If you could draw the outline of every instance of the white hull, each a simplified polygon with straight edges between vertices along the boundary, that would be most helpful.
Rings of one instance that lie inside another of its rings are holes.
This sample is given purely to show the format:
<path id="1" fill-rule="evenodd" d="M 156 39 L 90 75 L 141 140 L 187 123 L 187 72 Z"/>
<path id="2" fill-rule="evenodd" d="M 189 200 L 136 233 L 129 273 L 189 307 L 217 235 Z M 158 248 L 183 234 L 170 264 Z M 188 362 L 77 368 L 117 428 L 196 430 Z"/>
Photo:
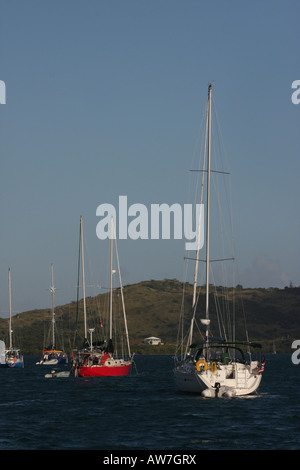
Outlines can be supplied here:
<path id="1" fill-rule="evenodd" d="M 197 370 L 195 363 L 189 362 L 174 369 L 174 374 L 176 386 L 180 391 L 200 394 L 204 397 L 225 397 L 242 396 L 251 394 L 257 390 L 261 381 L 262 375 L 258 373 L 258 363 L 254 361 L 249 365 L 238 363 L 233 363 L 226 365 L 218 365 L 214 373 L 209 366 L 207 370 Z"/>
<path id="2" fill-rule="evenodd" d="M 50 360 L 41 360 L 41 361 L 36 363 L 36 365 L 57 365 L 59 361 L 57 360 L 59 359 L 52 359 Z"/>
<path id="3" fill-rule="evenodd" d="M 48 355 L 44 356 L 39 362 L 36 362 L 36 365 L 47 365 L 45 366 L 53 365 L 64 364 L 68 364 L 68 357 L 66 354 L 62 353 L 58 355 L 54 354 Z"/>
<path id="4" fill-rule="evenodd" d="M 45 378 L 63 377 L 68 377 L 70 376 L 70 372 L 69 371 L 65 372 L 58 372 L 56 373 L 55 371 L 51 371 L 51 373 L 49 374 L 45 374 Z"/>

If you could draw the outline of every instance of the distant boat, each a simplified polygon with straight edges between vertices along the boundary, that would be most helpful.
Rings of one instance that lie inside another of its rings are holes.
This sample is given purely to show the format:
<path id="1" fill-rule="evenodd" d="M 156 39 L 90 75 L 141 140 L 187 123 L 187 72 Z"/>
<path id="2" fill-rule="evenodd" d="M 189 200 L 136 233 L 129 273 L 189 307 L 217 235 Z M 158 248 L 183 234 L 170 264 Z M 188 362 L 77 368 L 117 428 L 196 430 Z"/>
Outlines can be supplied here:
<path id="1" fill-rule="evenodd" d="M 55 291 L 53 279 L 53 264 L 51 264 L 51 285 L 50 289 L 52 301 L 52 305 L 51 326 L 50 330 L 51 336 L 51 343 L 49 347 L 43 349 L 42 357 L 40 361 L 35 364 L 37 365 L 47 365 L 68 364 L 68 355 L 64 352 L 66 351 L 56 348 L 56 326 L 54 304 L 54 293 Z"/>
<path id="2" fill-rule="evenodd" d="M 70 371 L 65 371 L 57 372 L 54 370 L 52 370 L 51 373 L 45 374 L 45 378 L 55 378 L 55 377 L 59 378 L 63 377 L 61 378 L 69 377 L 70 375 Z"/>
<path id="3" fill-rule="evenodd" d="M 215 295 L 215 300 L 218 324 L 213 326 L 218 329 L 218 335 L 214 336 L 211 330 L 211 320 L 210 316 L 211 310 L 210 300 L 213 296 L 211 292 L 211 265 L 217 261 L 221 262 L 233 260 L 233 257 L 227 258 L 226 253 L 222 256 L 211 257 L 211 185 L 211 175 L 217 173 L 226 173 L 217 169 L 211 170 L 212 102 L 212 87 L 210 83 L 208 90 L 208 99 L 206 117 L 206 127 L 203 166 L 203 170 L 196 170 L 202 172 L 201 197 L 200 203 L 203 204 L 203 197 L 206 195 L 205 246 L 206 256 L 202 261 L 199 257 L 199 239 L 195 257 L 194 285 L 190 324 L 185 338 L 183 328 L 179 329 L 180 347 L 175 361 L 174 375 L 176 384 L 179 390 L 185 392 L 197 393 L 204 397 L 228 397 L 248 395 L 256 391 L 261 382 L 264 363 L 252 359 L 251 347 L 261 347 L 256 343 L 252 343 L 247 340 L 248 334 L 245 342 L 237 341 L 235 337 L 235 309 L 232 315 L 226 301 L 225 292 L 220 296 Z M 196 315 L 199 296 L 196 291 L 197 285 L 198 265 L 201 260 L 204 264 L 204 296 L 203 308 L 205 312 L 199 322 Z M 199 225 L 203 224 L 200 212 Z M 184 318 L 181 318 L 181 326 L 184 326 Z M 196 341 L 194 338 L 196 332 L 198 336 Z M 222 211 L 221 216 L 223 222 L 224 215 Z M 224 301 L 224 312 L 221 307 Z M 206 185 L 206 194 L 203 189 Z"/>
<path id="4" fill-rule="evenodd" d="M 20 352 L 20 349 L 13 348 L 13 341 L 12 318 L 11 285 L 11 273 L 9 268 L 8 272 L 9 294 L 9 347 L 10 348 L 6 349 L 4 341 L 0 341 L 0 368 L 24 368 L 24 361 L 23 356 Z"/>
<path id="5" fill-rule="evenodd" d="M 120 273 L 118 253 L 116 246 L 117 260 L 120 283 L 120 289 L 123 311 L 123 322 L 125 329 L 125 343 L 127 347 L 127 351 L 119 355 L 116 351 L 115 342 L 115 335 L 113 339 L 113 288 L 112 284 L 114 271 L 113 268 L 113 241 L 114 237 L 113 220 L 111 220 L 110 260 L 110 295 L 109 328 L 109 336 L 108 341 L 104 340 L 99 343 L 94 345 L 92 336 L 95 330 L 94 328 L 87 329 L 86 307 L 85 298 L 85 280 L 84 265 L 83 242 L 83 233 L 82 216 L 80 222 L 81 251 L 82 271 L 83 298 L 84 312 L 84 332 L 85 336 L 84 343 L 87 346 L 77 354 L 74 364 L 75 375 L 83 377 L 125 376 L 129 374 L 133 361 L 133 356 L 131 355 L 130 348 L 126 317 L 122 283 Z M 91 336 L 89 341 L 87 337 L 87 330 Z M 102 329 L 102 321 L 100 325 Z"/>

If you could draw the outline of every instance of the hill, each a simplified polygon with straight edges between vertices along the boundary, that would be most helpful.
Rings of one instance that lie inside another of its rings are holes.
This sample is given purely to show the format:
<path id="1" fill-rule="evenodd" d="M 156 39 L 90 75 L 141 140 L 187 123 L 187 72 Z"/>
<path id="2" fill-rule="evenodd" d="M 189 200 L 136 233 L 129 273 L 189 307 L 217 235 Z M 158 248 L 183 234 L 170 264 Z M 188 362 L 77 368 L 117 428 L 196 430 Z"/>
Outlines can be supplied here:
<path id="1" fill-rule="evenodd" d="M 133 352 L 159 352 L 174 353 L 178 329 L 178 324 L 182 301 L 183 284 L 176 280 L 152 280 L 124 286 L 124 293 L 128 326 L 132 348 Z M 292 352 L 291 347 L 293 339 L 300 339 L 300 288 L 270 289 L 244 289 L 240 286 L 230 292 L 231 297 L 235 296 L 240 298 L 244 307 L 250 340 L 262 342 L 266 353 L 272 351 L 272 344 L 275 340 L 277 352 Z M 23 354 L 40 354 L 42 348 L 45 343 L 49 325 L 50 309 L 26 311 L 13 317 L 13 325 L 15 344 L 22 348 Z M 65 348 L 70 351 L 77 323 L 81 339 L 83 328 L 83 300 L 56 307 L 56 321 L 59 331 L 63 332 L 63 340 Z M 96 297 L 90 297 L 86 299 L 89 327 L 99 326 L 99 320 L 107 303 L 107 294 L 102 294 Z M 185 297 L 184 308 L 188 318 L 192 299 L 192 286 L 188 283 L 185 287 Z M 143 339 L 148 336 L 157 336 L 161 338 L 164 346 L 143 346 Z M 0 319 L 0 338 L 7 341 L 8 319 Z M 204 295 L 197 304 L 199 313 L 204 311 Z M 215 315 L 215 301 L 211 299 L 211 313 L 212 325 Z M 221 286 L 217 291 L 218 302 L 221 302 L 224 296 Z M 237 332 L 241 331 L 243 323 L 237 323 Z M 118 288 L 115 293 L 118 297 Z"/>

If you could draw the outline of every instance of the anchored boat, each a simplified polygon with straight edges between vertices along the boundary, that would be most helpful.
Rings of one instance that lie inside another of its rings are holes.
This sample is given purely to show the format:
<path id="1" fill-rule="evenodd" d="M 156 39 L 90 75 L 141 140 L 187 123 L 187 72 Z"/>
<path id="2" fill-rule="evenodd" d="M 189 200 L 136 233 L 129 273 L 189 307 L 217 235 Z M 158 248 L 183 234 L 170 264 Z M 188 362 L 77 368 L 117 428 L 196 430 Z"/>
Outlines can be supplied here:
<path id="1" fill-rule="evenodd" d="M 11 289 L 11 272 L 9 267 L 8 273 L 9 291 L 9 347 L 10 348 L 6 349 L 4 341 L 0 341 L 0 368 L 24 368 L 24 361 L 23 356 L 20 352 L 20 349 L 13 348 L 13 341 L 12 318 L 12 312 Z"/>
<path id="2" fill-rule="evenodd" d="M 85 347 L 74 355 L 74 364 L 73 366 L 76 376 L 85 377 L 125 376 L 129 374 L 133 361 L 133 355 L 131 355 L 124 300 L 118 253 L 117 248 L 113 225 L 113 220 L 111 220 L 110 253 L 110 290 L 109 313 L 109 335 L 108 340 L 103 340 L 93 344 L 93 335 L 95 328 L 87 328 L 86 304 L 85 299 L 85 281 L 84 264 L 83 241 L 83 233 L 82 216 L 80 222 L 81 254 L 82 275 L 83 297 L 84 323 L 84 332 L 85 336 L 84 341 Z M 122 322 L 114 317 L 113 298 L 113 276 L 116 271 L 113 268 L 113 245 L 115 245 L 116 255 L 120 286 L 119 290 L 122 303 L 123 317 Z M 123 324 L 125 338 L 123 343 L 118 336 L 121 327 L 120 323 Z M 117 347 L 124 347 L 122 354 L 117 351 Z M 114 327 L 118 323 L 118 330 L 116 331 Z M 100 321 L 100 329 L 102 330 L 102 321 Z M 89 340 L 87 336 L 88 330 L 90 335 Z"/>
<path id="3" fill-rule="evenodd" d="M 68 356 L 64 350 L 56 348 L 56 323 L 55 318 L 54 299 L 54 295 L 55 289 L 53 279 L 53 264 L 51 264 L 51 285 L 50 289 L 52 301 L 51 326 L 50 330 L 51 338 L 51 345 L 48 347 L 43 349 L 42 357 L 40 361 L 35 364 L 37 365 L 49 365 L 68 364 Z"/>
<path id="4" fill-rule="evenodd" d="M 184 315 L 180 321 L 179 342 L 175 362 L 174 375 L 176 384 L 179 390 L 185 392 L 197 393 L 204 397 L 228 397 L 248 395 L 256 391 L 260 385 L 264 368 L 264 361 L 254 358 L 253 351 L 260 349 L 260 344 L 249 342 L 247 330 L 245 341 L 237 341 L 235 328 L 236 312 L 234 308 L 231 313 L 226 302 L 226 296 L 230 299 L 230 304 L 234 305 L 233 299 L 235 294 L 235 289 L 222 288 L 222 292 L 216 290 L 213 295 L 211 282 L 212 278 L 211 266 L 217 262 L 225 262 L 234 261 L 234 256 L 230 257 L 223 256 L 216 258 L 211 256 L 211 243 L 212 239 L 211 226 L 211 181 L 212 175 L 225 177 L 226 172 L 211 168 L 212 141 L 212 85 L 209 84 L 203 152 L 204 156 L 202 169 L 197 170 L 202 175 L 201 182 L 200 208 L 206 202 L 205 239 L 205 259 L 200 259 L 200 234 L 204 220 L 203 213 L 200 211 L 197 238 L 197 248 L 193 261 L 195 262 L 191 316 L 189 327 L 184 337 Z M 204 262 L 204 274 L 205 278 L 204 287 L 198 289 L 198 268 L 200 262 Z M 214 316 L 217 324 L 213 326 L 218 329 L 217 336 L 214 335 L 211 320 L 211 302 L 214 298 L 215 311 Z M 205 311 L 205 315 L 198 321 L 199 309 Z M 195 335 L 199 336 L 198 341 L 194 340 Z M 203 306 L 199 305 L 204 296 Z M 218 205 L 221 199 L 218 195 Z M 220 235 L 221 231 L 216 234 Z"/>

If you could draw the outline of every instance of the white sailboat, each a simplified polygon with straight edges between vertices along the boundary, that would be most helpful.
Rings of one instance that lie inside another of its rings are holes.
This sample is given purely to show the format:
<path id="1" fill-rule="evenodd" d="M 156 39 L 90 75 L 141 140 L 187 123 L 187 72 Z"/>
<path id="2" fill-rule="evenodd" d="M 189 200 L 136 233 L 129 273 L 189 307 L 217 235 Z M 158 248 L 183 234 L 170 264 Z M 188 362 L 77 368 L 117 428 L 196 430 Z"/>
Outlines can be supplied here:
<path id="1" fill-rule="evenodd" d="M 113 275 L 115 271 L 113 268 L 113 242 L 115 238 L 113 224 L 113 220 L 111 220 L 110 255 L 110 292 L 109 315 L 109 334 L 108 341 L 104 340 L 98 344 L 93 345 L 93 334 L 96 329 L 87 327 L 86 303 L 85 296 L 85 279 L 84 266 L 83 243 L 83 233 L 82 216 L 80 222 L 81 253 L 83 296 L 84 324 L 84 343 L 87 347 L 78 353 L 73 365 L 75 371 L 75 375 L 82 377 L 95 377 L 118 376 L 125 376 L 129 374 L 133 361 L 133 355 L 131 355 L 125 307 L 117 247 L 116 248 L 117 261 L 120 284 L 120 292 L 122 301 L 123 317 L 123 324 L 125 329 L 126 351 L 119 355 L 116 350 L 115 335 L 113 338 L 113 324 L 117 323 L 113 319 Z M 88 330 L 90 335 L 90 340 L 88 340 L 87 335 Z"/>
<path id="2" fill-rule="evenodd" d="M 51 315 L 51 327 L 50 331 L 51 335 L 51 344 L 47 347 L 43 349 L 42 357 L 40 361 L 35 364 L 37 365 L 47 365 L 68 364 L 68 356 L 63 349 L 58 349 L 56 343 L 56 325 L 54 303 L 54 296 L 55 290 L 53 278 L 53 264 L 51 264 L 51 286 L 50 288 L 52 304 Z"/>
<path id="3" fill-rule="evenodd" d="M 183 340 L 175 358 L 175 365 L 174 372 L 175 382 L 179 390 L 185 392 L 197 393 L 204 397 L 228 397 L 248 395 L 256 391 L 261 382 L 264 363 L 254 359 L 250 348 L 261 346 L 256 343 L 251 343 L 246 334 L 246 341 L 238 342 L 235 338 L 234 325 L 231 324 L 231 338 L 224 325 L 224 316 L 220 320 L 221 327 L 218 333 L 222 332 L 222 336 L 212 337 L 212 328 L 210 314 L 211 310 L 210 301 L 210 277 L 211 265 L 213 261 L 227 261 L 234 258 L 212 259 L 210 251 L 211 247 L 211 177 L 212 173 L 226 173 L 211 169 L 212 127 L 212 85 L 209 83 L 206 117 L 206 134 L 204 151 L 205 155 L 202 174 L 201 204 L 203 200 L 203 189 L 206 178 L 206 216 L 205 247 L 206 253 L 205 260 L 199 260 L 199 236 L 195 259 L 194 281 L 191 320 L 185 346 L 183 346 Z M 202 335 L 198 341 L 193 343 L 194 339 L 197 308 L 198 304 L 197 289 L 198 266 L 200 261 L 204 261 L 205 267 L 205 315 L 200 320 L 199 336 Z M 200 214 L 199 227 L 203 222 Z M 229 315 L 226 310 L 226 319 Z M 205 330 L 201 333 L 201 328 Z"/>
<path id="4" fill-rule="evenodd" d="M 12 310 L 11 287 L 11 272 L 9 267 L 8 273 L 9 293 L 9 348 L 5 350 L 5 343 L 1 340 L 0 351 L 0 368 L 24 368 L 24 361 L 23 356 L 20 352 L 20 349 L 16 349 L 13 345 L 13 341 L 12 318 Z"/>

